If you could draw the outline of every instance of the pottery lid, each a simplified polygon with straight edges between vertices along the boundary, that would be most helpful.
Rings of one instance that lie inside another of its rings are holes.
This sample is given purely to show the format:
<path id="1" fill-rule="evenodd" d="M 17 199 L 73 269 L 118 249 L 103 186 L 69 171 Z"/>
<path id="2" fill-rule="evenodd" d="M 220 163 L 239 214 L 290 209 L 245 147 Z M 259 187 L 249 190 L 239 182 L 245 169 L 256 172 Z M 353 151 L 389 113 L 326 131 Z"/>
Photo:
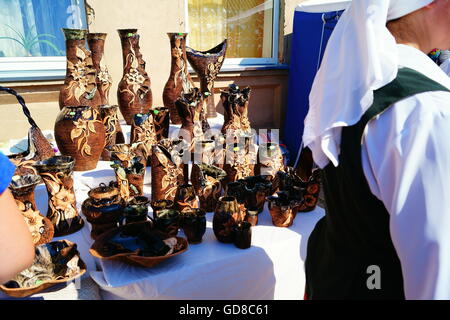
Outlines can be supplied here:
<path id="1" fill-rule="evenodd" d="M 93 199 L 97 200 L 108 199 L 116 196 L 119 195 L 119 190 L 116 188 L 112 186 L 108 186 L 103 183 L 100 183 L 99 187 L 92 189 L 88 192 L 88 196 Z"/>

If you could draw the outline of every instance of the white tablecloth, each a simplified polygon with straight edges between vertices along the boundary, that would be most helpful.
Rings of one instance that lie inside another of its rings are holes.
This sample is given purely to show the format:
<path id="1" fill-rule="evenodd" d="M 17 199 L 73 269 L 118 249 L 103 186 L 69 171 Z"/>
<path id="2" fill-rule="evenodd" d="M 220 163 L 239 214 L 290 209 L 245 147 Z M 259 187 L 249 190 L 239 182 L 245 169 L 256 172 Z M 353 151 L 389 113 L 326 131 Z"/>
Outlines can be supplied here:
<path id="1" fill-rule="evenodd" d="M 313 212 L 298 214 L 291 228 L 273 227 L 266 203 L 265 209 L 259 216 L 259 224 L 252 228 L 252 246 L 248 249 L 238 249 L 232 244 L 224 244 L 217 241 L 212 230 L 212 213 L 207 213 L 207 229 L 202 243 L 190 246 L 186 252 L 167 260 L 152 268 L 133 267 L 119 262 L 99 260 L 90 255 L 89 249 L 93 242 L 90 236 L 91 225 L 86 221 L 81 230 L 71 235 L 54 239 L 67 239 L 77 244 L 81 257 L 86 264 L 88 271 L 78 283 L 73 282 L 62 288 L 60 286 L 30 297 L 30 299 L 193 299 L 208 300 L 212 299 L 223 300 L 233 299 L 237 300 L 248 299 L 303 299 L 305 281 L 304 268 L 307 240 L 316 223 L 324 215 L 324 210 L 318 206 Z M 87 192 L 92 188 L 116 179 L 109 162 L 99 161 L 96 170 L 74 173 L 74 185 L 78 209 L 81 215 L 81 204 L 87 197 Z M 37 207 L 44 215 L 47 211 L 47 194 L 45 186 L 41 184 L 35 190 Z M 144 195 L 150 197 L 151 190 L 150 168 L 147 168 L 144 181 Z M 220 129 L 224 119 L 220 116 L 209 120 L 211 127 Z M 122 126 L 127 137 L 129 140 L 129 126 Z M 0 299 L 8 298 L 5 294 L 0 293 Z M 171 126 L 171 133 L 180 126 Z M 179 235 L 184 236 L 181 230 Z"/>

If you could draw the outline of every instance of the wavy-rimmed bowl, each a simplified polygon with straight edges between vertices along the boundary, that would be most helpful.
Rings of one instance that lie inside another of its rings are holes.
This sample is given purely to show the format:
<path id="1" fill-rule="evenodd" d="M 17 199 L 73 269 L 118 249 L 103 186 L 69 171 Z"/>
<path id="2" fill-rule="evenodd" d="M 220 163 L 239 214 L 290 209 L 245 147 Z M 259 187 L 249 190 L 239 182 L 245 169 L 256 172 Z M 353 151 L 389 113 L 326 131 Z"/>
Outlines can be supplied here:
<path id="1" fill-rule="evenodd" d="M 168 255 L 162 256 L 140 256 L 136 252 L 119 253 L 111 255 L 107 255 L 104 248 L 105 244 L 116 234 L 127 228 L 138 228 L 148 226 L 152 227 L 152 223 L 146 222 L 141 222 L 131 223 L 106 232 L 99 236 L 89 250 L 92 255 L 97 258 L 114 261 L 119 261 L 130 265 L 149 268 L 153 267 L 164 261 L 187 251 L 188 247 L 188 243 L 187 239 L 180 237 L 173 237 L 177 239 L 177 245 L 180 249 Z M 164 236 L 156 230 L 155 233 L 161 235 L 162 239 Z"/>
<path id="2" fill-rule="evenodd" d="M 28 287 L 16 288 L 11 288 L 4 285 L 0 285 L 0 290 L 6 294 L 12 297 L 19 298 L 23 298 L 43 291 L 51 287 L 55 286 L 59 284 L 66 283 L 72 281 L 77 278 L 81 277 L 87 270 L 86 264 L 84 262 L 81 258 L 79 253 L 76 248 L 76 244 L 67 240 L 60 240 L 41 245 L 42 246 L 51 246 L 56 243 L 64 243 L 68 246 L 59 251 L 63 253 L 68 253 L 72 250 L 76 250 L 74 255 L 78 256 L 78 266 L 80 270 L 76 275 L 59 278 L 51 280 L 44 281 L 40 284 Z"/>

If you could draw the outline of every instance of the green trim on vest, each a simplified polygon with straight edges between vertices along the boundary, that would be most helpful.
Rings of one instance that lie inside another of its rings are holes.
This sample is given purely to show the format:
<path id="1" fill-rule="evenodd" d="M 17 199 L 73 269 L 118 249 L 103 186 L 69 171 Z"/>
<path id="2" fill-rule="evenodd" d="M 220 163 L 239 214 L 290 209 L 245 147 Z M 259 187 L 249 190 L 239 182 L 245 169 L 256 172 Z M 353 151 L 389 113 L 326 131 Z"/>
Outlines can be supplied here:
<path id="1" fill-rule="evenodd" d="M 363 171 L 361 153 L 362 137 L 368 122 L 397 102 L 411 96 L 421 93 L 433 91 L 449 91 L 448 89 L 418 72 L 408 68 L 401 68 L 395 80 L 374 92 L 374 102 L 356 125 L 342 128 L 341 147 L 338 168 L 329 163 L 323 170 L 323 181 L 327 210 L 326 216 L 320 220 L 309 238 L 305 266 L 308 295 L 310 299 L 404 299 L 403 282 L 400 263 L 391 239 L 389 229 L 389 215 L 383 203 L 372 194 L 368 185 Z M 368 284 L 375 284 L 370 266 L 379 266 L 381 289 L 369 289 Z"/>

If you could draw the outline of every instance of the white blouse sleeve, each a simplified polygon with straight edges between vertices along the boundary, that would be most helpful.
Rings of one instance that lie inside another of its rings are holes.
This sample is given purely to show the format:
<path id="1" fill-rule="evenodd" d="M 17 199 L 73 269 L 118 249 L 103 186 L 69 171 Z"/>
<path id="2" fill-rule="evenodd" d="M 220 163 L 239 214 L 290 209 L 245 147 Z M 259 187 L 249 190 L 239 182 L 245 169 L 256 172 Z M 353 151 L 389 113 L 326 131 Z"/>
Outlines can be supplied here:
<path id="1" fill-rule="evenodd" d="M 383 202 L 390 215 L 390 231 L 393 243 L 401 262 L 406 299 L 450 299 L 450 93 L 442 92 L 427 92 L 401 101 L 392 106 L 368 124 L 363 141 L 362 150 L 362 162 L 365 175 L 373 194 Z M 381 269 L 381 286 L 383 279 Z"/>

